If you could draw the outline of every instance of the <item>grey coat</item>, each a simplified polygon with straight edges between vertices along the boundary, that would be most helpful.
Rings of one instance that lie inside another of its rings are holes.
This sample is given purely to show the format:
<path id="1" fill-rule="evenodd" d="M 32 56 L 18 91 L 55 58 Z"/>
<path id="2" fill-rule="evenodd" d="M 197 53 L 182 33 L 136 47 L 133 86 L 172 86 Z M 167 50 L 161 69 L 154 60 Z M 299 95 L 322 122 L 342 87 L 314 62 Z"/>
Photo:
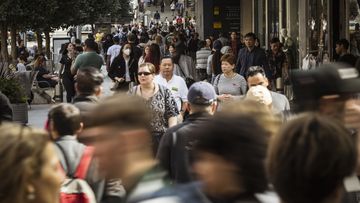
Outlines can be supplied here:
<path id="1" fill-rule="evenodd" d="M 195 65 L 191 57 L 190 56 L 182 55 L 181 54 L 178 65 L 177 63 L 176 65 L 175 63 L 174 74 L 184 78 L 186 78 L 186 77 L 194 79 L 195 77 Z M 180 69 L 181 67 L 181 71 Z"/>

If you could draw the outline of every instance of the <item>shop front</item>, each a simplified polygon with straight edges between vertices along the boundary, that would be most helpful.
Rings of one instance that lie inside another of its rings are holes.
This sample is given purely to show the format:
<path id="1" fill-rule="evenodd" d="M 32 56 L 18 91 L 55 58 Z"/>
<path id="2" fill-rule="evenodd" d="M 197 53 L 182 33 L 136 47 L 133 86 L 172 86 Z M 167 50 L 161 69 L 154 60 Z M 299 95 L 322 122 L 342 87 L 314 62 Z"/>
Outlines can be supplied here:
<path id="1" fill-rule="evenodd" d="M 268 50 L 270 40 L 274 37 L 278 37 L 284 45 L 284 50 L 287 51 L 291 58 L 291 68 L 305 68 L 304 62 L 310 60 L 312 66 L 307 68 L 312 68 L 324 62 L 331 61 L 336 58 L 335 47 L 336 41 L 341 38 L 347 38 L 350 42 L 350 37 L 355 38 L 357 35 L 360 43 L 360 29 L 359 34 L 355 34 L 355 26 L 360 18 L 358 14 L 358 0 L 340 0 L 336 1 L 330 0 L 252 0 L 253 14 L 253 18 L 252 29 L 257 35 L 259 39 L 261 47 Z M 354 45 L 356 40 L 352 40 Z"/>

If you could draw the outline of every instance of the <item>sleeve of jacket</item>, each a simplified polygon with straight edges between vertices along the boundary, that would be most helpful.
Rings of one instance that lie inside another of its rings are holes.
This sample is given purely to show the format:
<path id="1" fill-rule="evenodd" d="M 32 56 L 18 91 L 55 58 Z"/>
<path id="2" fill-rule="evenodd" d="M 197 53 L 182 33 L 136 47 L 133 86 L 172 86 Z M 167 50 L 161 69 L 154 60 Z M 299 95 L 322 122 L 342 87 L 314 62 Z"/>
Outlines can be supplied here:
<path id="1" fill-rule="evenodd" d="M 167 171 L 170 177 L 170 178 L 174 178 L 174 177 L 171 171 L 171 155 L 172 139 L 172 135 L 173 131 L 169 129 L 163 136 L 160 142 L 159 148 L 157 153 L 156 157 L 159 161 L 160 164 L 163 169 Z"/>
<path id="2" fill-rule="evenodd" d="M 13 118 L 12 113 L 13 115 L 13 111 L 10 104 L 9 100 L 4 94 L 0 92 L 0 122 L 3 121 L 12 121 Z"/>
<path id="3" fill-rule="evenodd" d="M 261 51 L 259 53 L 259 60 L 260 64 L 258 65 L 262 66 L 265 71 L 265 73 L 267 77 L 267 78 L 271 79 L 271 72 L 269 68 L 269 64 L 268 63 L 266 54 L 264 50 L 262 48 Z"/>
<path id="4" fill-rule="evenodd" d="M 99 175 L 98 166 L 97 160 L 93 158 L 93 159 L 91 162 L 86 178 L 86 180 L 89 184 L 89 185 L 94 192 L 96 198 L 98 202 L 100 202 L 104 195 L 105 187 L 105 179 Z"/>
<path id="5" fill-rule="evenodd" d="M 236 72 L 242 75 L 240 72 L 241 68 L 241 50 L 243 49 L 240 49 L 237 57 L 236 66 Z"/>

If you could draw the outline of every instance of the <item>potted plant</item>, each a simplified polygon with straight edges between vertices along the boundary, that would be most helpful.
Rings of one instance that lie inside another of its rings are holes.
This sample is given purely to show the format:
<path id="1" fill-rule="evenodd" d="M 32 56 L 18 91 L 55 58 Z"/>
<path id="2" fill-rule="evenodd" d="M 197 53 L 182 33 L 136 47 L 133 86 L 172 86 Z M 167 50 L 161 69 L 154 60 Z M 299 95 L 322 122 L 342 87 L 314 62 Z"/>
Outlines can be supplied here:
<path id="1" fill-rule="evenodd" d="M 28 114 L 27 97 L 24 89 L 17 78 L 12 75 L 13 74 L 7 73 L 5 73 L 1 75 L 0 80 L 0 91 L 8 97 L 13 109 L 13 121 L 22 123 L 23 124 L 27 124 L 28 120 Z"/>

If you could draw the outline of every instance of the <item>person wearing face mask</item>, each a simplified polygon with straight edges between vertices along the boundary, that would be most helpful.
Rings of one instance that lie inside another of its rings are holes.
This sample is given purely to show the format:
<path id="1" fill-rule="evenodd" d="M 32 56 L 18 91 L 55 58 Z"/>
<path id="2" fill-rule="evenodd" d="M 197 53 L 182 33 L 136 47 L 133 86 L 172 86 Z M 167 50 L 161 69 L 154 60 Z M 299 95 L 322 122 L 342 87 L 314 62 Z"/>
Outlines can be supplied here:
<path id="1" fill-rule="evenodd" d="M 114 60 L 110 67 L 110 69 L 108 75 L 115 83 L 114 88 L 113 86 L 112 90 L 121 91 L 127 91 L 130 83 L 132 82 L 136 82 L 138 65 L 138 62 L 134 55 L 132 48 L 130 44 L 126 44 L 121 48 L 120 53 Z"/>

